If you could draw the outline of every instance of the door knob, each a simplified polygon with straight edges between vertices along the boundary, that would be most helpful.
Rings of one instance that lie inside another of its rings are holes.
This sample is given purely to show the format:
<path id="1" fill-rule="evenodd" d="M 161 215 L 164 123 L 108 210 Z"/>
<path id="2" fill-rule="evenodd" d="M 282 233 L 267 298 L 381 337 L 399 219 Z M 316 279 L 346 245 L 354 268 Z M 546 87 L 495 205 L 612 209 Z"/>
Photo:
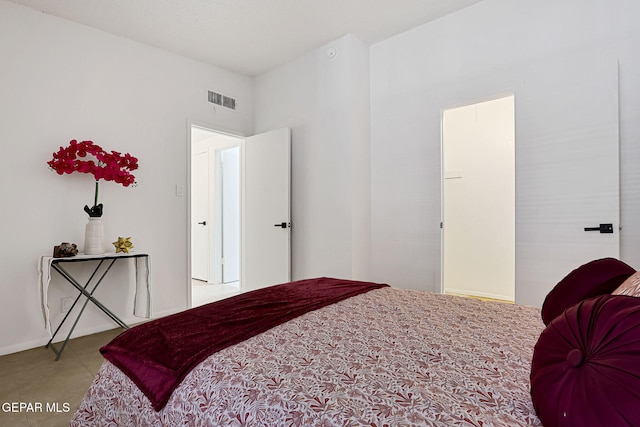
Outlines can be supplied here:
<path id="1" fill-rule="evenodd" d="M 198 224 L 203 225 L 207 226 L 206 225 L 206 221 L 201 221 L 203 222 L 198 222 Z"/>
<path id="2" fill-rule="evenodd" d="M 287 223 L 285 222 L 281 222 L 283 223 L 275 224 L 273 225 L 276 227 L 287 228 Z"/>
<path id="3" fill-rule="evenodd" d="M 607 223 L 605 224 L 601 224 L 597 227 L 586 227 L 585 226 L 584 231 L 599 231 L 600 233 L 607 234 L 613 233 L 613 224 Z"/>

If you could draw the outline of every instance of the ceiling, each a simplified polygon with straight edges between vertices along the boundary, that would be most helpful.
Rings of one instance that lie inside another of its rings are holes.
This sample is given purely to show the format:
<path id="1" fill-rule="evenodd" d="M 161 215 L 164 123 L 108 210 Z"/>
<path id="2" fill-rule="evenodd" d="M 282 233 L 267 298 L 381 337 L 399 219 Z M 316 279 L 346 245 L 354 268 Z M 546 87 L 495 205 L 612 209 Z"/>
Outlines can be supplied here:
<path id="1" fill-rule="evenodd" d="M 482 0 L 8 0 L 42 12 L 153 46 L 249 76 L 255 76 L 349 33 L 367 43 L 372 44 L 476 3 Z"/>

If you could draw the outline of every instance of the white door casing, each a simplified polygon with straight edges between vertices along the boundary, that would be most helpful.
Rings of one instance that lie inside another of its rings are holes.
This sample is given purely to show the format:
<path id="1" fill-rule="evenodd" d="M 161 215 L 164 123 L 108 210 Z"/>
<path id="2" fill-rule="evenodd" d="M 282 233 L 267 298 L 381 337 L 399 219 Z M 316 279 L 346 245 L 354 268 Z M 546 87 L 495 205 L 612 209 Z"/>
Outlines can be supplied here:
<path id="1" fill-rule="evenodd" d="M 286 282 L 290 280 L 290 245 L 291 229 L 290 206 L 290 172 L 291 144 L 290 129 L 284 128 L 246 138 L 242 146 L 242 197 L 241 258 L 241 290 L 246 291 Z"/>

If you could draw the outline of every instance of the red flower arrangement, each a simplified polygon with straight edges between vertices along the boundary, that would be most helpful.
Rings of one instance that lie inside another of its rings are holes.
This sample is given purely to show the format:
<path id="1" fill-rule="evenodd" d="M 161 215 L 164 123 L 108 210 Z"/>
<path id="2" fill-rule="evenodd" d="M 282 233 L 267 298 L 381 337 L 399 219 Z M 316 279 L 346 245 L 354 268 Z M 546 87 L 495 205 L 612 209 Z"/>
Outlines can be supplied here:
<path id="1" fill-rule="evenodd" d="M 71 140 L 69 146 L 65 148 L 61 147 L 58 152 L 53 153 L 53 159 L 46 163 L 60 175 L 76 172 L 91 174 L 95 179 L 95 191 L 94 204 L 92 208 L 85 205 L 84 210 L 92 217 L 101 217 L 103 205 L 98 203 L 98 184 L 100 179 L 107 181 L 113 181 L 126 187 L 135 184 L 135 178 L 131 171 L 138 169 L 138 159 L 128 153 L 124 154 L 114 151 L 108 152 L 91 141 L 83 141 Z M 88 155 L 92 155 L 95 159 L 85 159 Z"/>

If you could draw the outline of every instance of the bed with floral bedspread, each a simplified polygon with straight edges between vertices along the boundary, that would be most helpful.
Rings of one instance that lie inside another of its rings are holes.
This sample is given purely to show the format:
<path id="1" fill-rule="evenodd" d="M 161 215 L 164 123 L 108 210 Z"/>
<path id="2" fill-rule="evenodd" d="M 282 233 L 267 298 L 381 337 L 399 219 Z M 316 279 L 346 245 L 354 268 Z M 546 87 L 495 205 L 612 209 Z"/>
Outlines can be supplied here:
<path id="1" fill-rule="evenodd" d="M 537 308 L 383 286 L 309 312 L 209 355 L 186 374 L 160 410 L 155 410 L 148 398 L 133 381 L 111 362 L 105 361 L 73 418 L 71 426 L 436 426 L 541 426 L 531 402 L 529 376 L 534 346 L 544 326 Z"/>

